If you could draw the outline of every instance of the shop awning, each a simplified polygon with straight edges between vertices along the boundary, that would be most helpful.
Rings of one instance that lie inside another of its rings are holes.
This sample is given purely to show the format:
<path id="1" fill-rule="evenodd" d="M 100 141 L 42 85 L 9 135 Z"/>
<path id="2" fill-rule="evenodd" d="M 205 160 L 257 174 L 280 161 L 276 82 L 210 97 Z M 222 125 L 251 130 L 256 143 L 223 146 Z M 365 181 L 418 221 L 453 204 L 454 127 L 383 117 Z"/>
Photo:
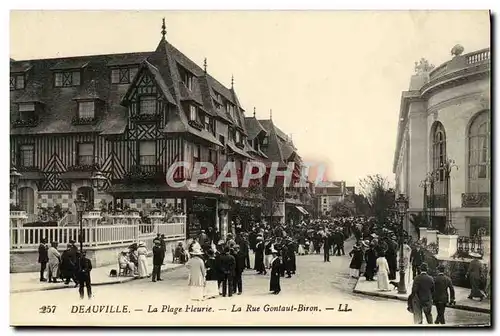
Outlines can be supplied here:
<path id="1" fill-rule="evenodd" d="M 296 209 L 300 211 L 303 215 L 307 215 L 309 214 L 307 210 L 306 211 L 303 207 L 299 206 L 296 206 Z"/>

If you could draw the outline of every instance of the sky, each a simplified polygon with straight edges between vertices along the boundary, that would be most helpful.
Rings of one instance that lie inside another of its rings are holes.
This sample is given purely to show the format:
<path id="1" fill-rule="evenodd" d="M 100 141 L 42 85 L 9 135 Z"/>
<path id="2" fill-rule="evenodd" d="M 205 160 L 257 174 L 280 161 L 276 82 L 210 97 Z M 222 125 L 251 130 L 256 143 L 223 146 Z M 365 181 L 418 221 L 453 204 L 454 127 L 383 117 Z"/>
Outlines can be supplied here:
<path id="1" fill-rule="evenodd" d="M 33 11 L 11 12 L 10 33 L 10 57 L 16 60 L 144 51 L 154 51 L 161 37 L 161 19 L 165 17 L 167 28 L 167 40 L 202 67 L 205 57 L 209 73 L 229 88 L 233 74 L 235 90 L 247 116 L 251 116 L 255 106 L 258 119 L 268 119 L 270 109 L 274 123 L 292 138 L 304 161 L 321 162 L 327 165 L 327 178 L 358 186 L 359 179 L 371 174 L 380 174 L 393 181 L 392 167 L 395 148 L 401 92 L 408 89 L 410 78 L 414 71 L 414 62 L 424 57 L 437 66 L 451 58 L 450 51 L 455 44 L 463 45 L 466 53 L 490 46 L 490 31 L 489 14 L 485 11 L 356 11 L 227 11 L 223 12 L 169 11 Z"/>

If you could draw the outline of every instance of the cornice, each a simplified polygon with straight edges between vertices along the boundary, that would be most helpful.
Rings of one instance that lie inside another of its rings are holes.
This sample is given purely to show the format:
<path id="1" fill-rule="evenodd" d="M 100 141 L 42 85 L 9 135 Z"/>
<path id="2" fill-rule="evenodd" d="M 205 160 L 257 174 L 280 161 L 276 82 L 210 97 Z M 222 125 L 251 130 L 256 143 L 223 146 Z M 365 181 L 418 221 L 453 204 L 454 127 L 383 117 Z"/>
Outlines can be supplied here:
<path id="1" fill-rule="evenodd" d="M 440 102 L 434 105 L 427 109 L 427 114 L 429 115 L 438 111 L 448 106 L 453 105 L 457 105 L 462 103 L 465 101 L 470 100 L 476 98 L 482 98 L 485 92 L 479 91 L 476 92 L 474 92 L 454 97 L 448 99 Z"/>

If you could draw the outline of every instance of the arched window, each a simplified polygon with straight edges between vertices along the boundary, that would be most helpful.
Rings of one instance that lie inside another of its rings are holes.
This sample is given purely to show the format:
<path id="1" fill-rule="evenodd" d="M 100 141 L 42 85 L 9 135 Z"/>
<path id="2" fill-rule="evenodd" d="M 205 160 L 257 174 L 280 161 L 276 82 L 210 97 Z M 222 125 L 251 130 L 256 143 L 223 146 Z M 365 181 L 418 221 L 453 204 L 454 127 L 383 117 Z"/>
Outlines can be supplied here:
<path id="1" fill-rule="evenodd" d="M 437 122 L 434 127 L 432 146 L 433 150 L 433 170 L 436 174 L 435 191 L 434 189 L 435 194 L 445 194 L 445 187 L 444 183 L 445 179 L 445 172 L 443 168 L 446 161 L 446 136 L 445 131 L 443 125 L 439 122 Z"/>
<path id="2" fill-rule="evenodd" d="M 489 111 L 484 111 L 477 114 L 470 125 L 468 132 L 468 192 L 472 193 L 481 192 L 490 192 L 490 115 Z"/>

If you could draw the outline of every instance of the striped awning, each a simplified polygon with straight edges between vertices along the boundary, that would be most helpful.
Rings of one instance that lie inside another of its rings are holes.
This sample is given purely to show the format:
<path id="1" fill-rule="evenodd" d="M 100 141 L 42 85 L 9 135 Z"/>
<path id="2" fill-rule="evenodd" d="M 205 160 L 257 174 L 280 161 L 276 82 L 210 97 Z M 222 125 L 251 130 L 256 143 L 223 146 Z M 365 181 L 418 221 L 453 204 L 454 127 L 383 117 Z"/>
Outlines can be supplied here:
<path id="1" fill-rule="evenodd" d="M 296 209 L 300 211 L 303 215 L 307 215 L 309 214 L 307 210 L 306 211 L 303 207 L 299 206 L 296 206 Z"/>

